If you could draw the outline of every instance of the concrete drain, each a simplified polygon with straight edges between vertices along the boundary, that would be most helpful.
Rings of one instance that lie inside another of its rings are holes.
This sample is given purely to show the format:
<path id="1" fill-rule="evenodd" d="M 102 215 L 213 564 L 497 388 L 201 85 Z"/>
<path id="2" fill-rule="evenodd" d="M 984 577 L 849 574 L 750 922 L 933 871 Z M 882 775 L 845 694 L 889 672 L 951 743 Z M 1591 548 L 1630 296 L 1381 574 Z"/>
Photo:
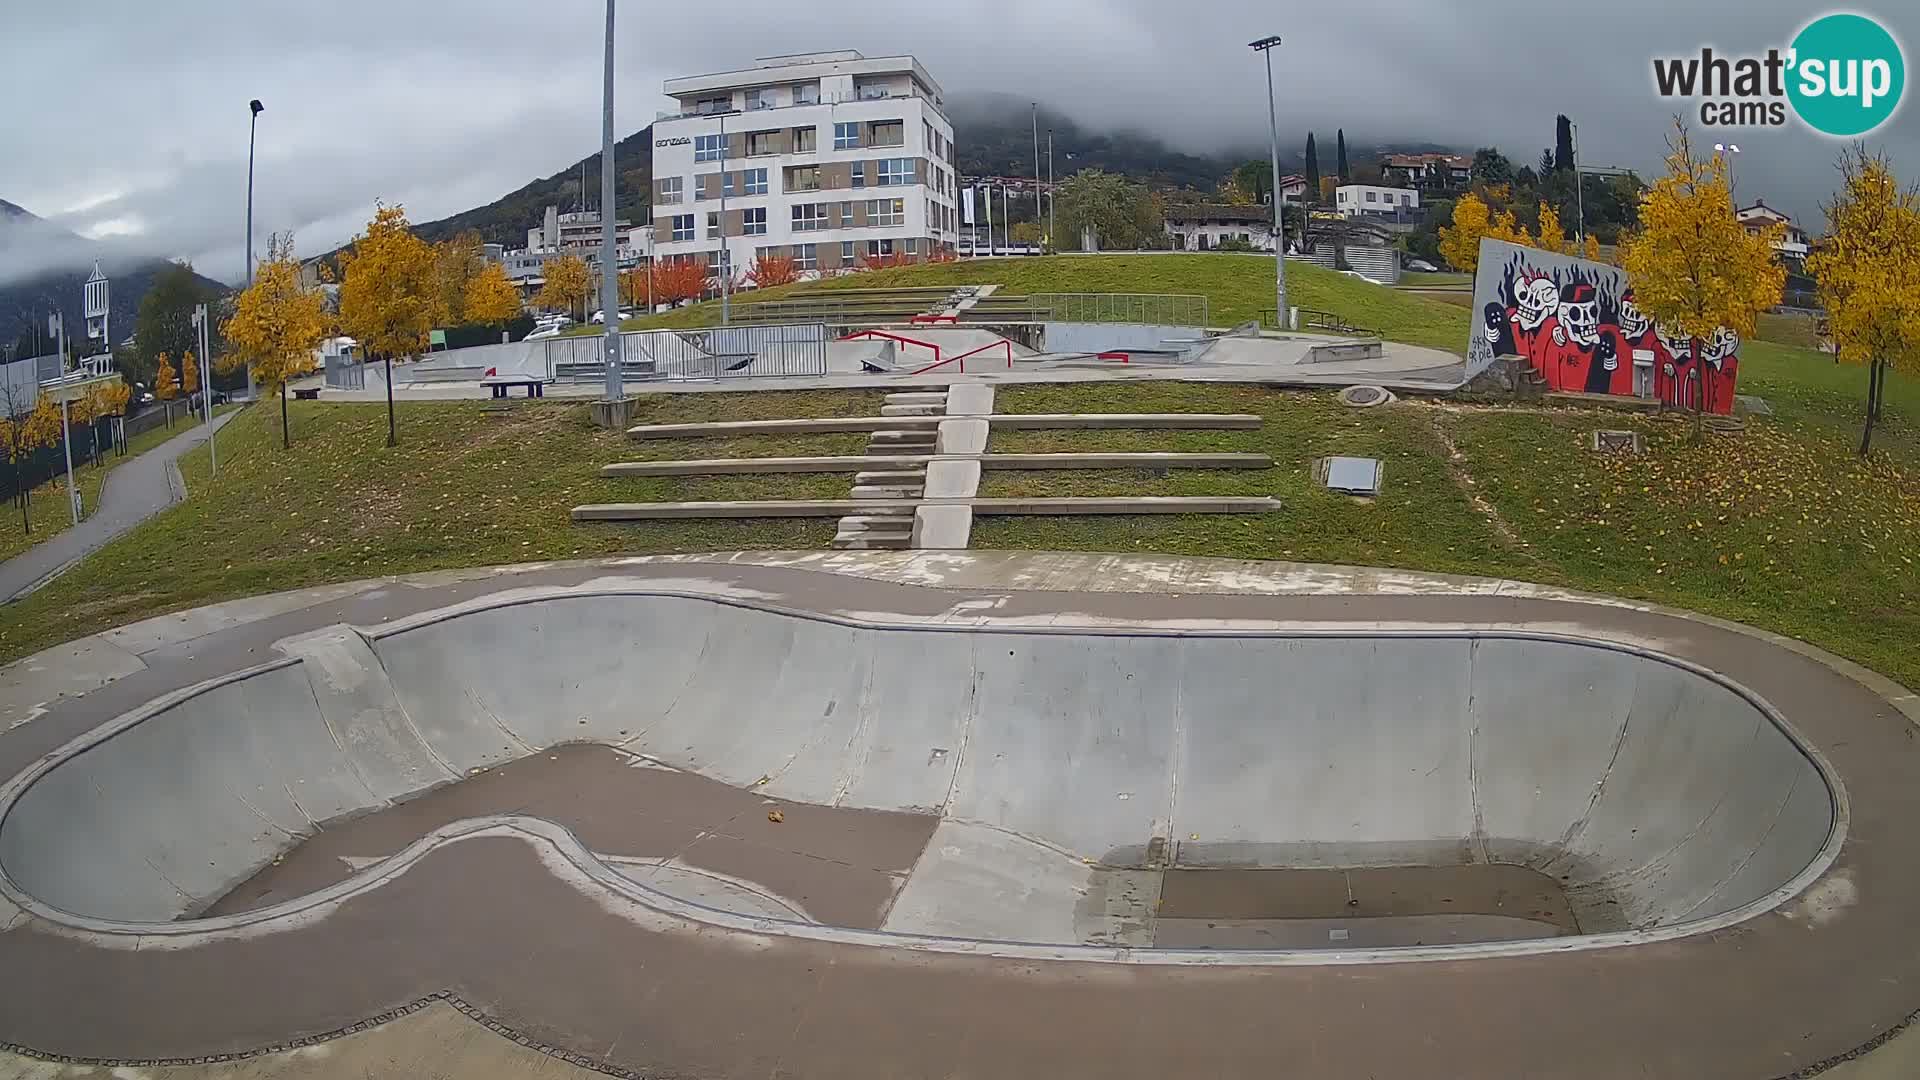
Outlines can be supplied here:
<path id="1" fill-rule="evenodd" d="M 1359 385 L 1346 388 L 1340 392 L 1339 397 L 1342 403 L 1351 407 L 1366 408 L 1392 403 L 1397 399 L 1391 392 L 1382 387 L 1369 385 Z"/>

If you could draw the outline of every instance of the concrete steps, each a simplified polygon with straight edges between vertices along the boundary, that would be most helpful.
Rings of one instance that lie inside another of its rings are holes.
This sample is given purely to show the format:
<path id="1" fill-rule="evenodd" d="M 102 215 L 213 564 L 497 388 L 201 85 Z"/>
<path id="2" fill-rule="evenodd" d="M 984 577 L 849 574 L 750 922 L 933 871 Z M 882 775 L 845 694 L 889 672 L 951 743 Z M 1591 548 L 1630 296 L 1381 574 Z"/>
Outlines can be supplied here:
<path id="1" fill-rule="evenodd" d="M 832 546 L 841 550 L 907 549 L 911 544 L 914 516 L 904 507 L 901 512 L 877 514 L 873 513 L 847 515 L 841 519 Z"/>
<path id="2" fill-rule="evenodd" d="M 900 479 L 902 472 L 920 476 L 932 458 L 931 453 L 915 453 L 804 457 L 782 457 L 624 462 L 602 466 L 600 475 L 607 478 L 706 475 L 855 472 L 855 483 L 885 483 Z M 1072 452 L 1039 454 L 956 454 L 949 457 L 980 461 L 983 470 L 1148 469 L 1265 469 L 1273 466 L 1267 454 L 1226 452 L 1143 452 L 1089 453 Z"/>
<path id="3" fill-rule="evenodd" d="M 935 405 L 944 408 L 948 395 L 944 390 L 934 392 L 903 392 L 887 394 L 883 400 L 885 405 Z"/>
<path id="4" fill-rule="evenodd" d="M 872 485 L 890 486 L 924 486 L 926 475 L 925 469 L 900 469 L 863 471 L 855 474 L 854 483 L 856 487 Z"/>
<path id="5" fill-rule="evenodd" d="M 855 485 L 849 493 L 853 499 L 919 499 L 925 490 L 923 484 L 908 485 Z"/>
<path id="6" fill-rule="evenodd" d="M 923 501 L 894 499 L 794 500 L 622 503 L 585 505 L 572 508 L 572 520 L 610 522 L 701 518 L 828 518 L 897 516 L 910 522 L 917 507 L 970 507 L 975 515 L 995 516 L 1024 515 L 1230 514 L 1271 512 L 1284 508 L 1278 500 L 1264 497 L 1039 497 L 1031 498 L 982 498 Z"/>
<path id="7" fill-rule="evenodd" d="M 945 409 L 943 404 L 884 404 L 881 409 L 881 416 L 886 417 L 915 416 L 939 416 L 944 414 Z"/>
<path id="8" fill-rule="evenodd" d="M 937 438 L 937 430 L 913 431 L 886 430 L 874 432 L 869 438 L 867 453 L 871 455 L 932 454 Z"/>

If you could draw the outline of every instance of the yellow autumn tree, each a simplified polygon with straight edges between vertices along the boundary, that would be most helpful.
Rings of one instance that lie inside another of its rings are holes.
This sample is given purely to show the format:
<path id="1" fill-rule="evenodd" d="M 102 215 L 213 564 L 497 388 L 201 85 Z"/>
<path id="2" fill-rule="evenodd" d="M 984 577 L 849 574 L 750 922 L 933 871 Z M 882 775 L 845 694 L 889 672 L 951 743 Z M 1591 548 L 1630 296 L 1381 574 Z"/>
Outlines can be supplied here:
<path id="1" fill-rule="evenodd" d="M 1588 233 L 1585 238 L 1583 250 L 1584 258 L 1590 261 L 1600 261 L 1601 257 L 1600 245 L 1596 235 L 1592 233 Z"/>
<path id="2" fill-rule="evenodd" d="M 382 359 L 386 375 L 388 415 L 387 446 L 397 445 L 391 370 L 393 357 L 409 357 L 428 348 L 431 330 L 448 316 L 435 249 L 412 232 L 402 206 L 379 204 L 366 230 L 341 257 L 344 265 L 340 293 L 340 321 L 343 331 Z"/>
<path id="3" fill-rule="evenodd" d="M 1542 250 L 1565 255 L 1574 255 L 1574 249 L 1567 236 L 1556 209 L 1542 200 L 1538 208 L 1538 223 L 1534 246 Z"/>
<path id="4" fill-rule="evenodd" d="M 503 325 L 521 314 L 521 304 L 518 290 L 507 276 L 504 267 L 498 263 L 489 263 L 467 283 L 463 300 L 463 307 L 466 319 L 470 323 L 489 326 Z"/>
<path id="5" fill-rule="evenodd" d="M 1512 210 L 1505 210 L 1496 215 L 1489 203 L 1470 191 L 1455 203 L 1451 225 L 1439 229 L 1439 246 L 1442 257 L 1457 270 L 1471 274 L 1477 270 L 1481 239 L 1495 239 L 1526 246 L 1534 246 L 1533 240 L 1518 223 Z M 1495 195 L 1502 189 L 1494 189 Z"/>
<path id="6" fill-rule="evenodd" d="M 1843 153 L 1838 166 L 1843 184 L 1825 208 L 1828 224 L 1828 242 L 1808 259 L 1807 269 L 1816 279 L 1819 296 L 1840 361 L 1867 366 L 1869 377 L 1865 422 L 1859 453 L 1869 453 L 1875 424 L 1879 421 L 1888 370 L 1920 371 L 1920 191 L 1899 185 L 1888 158 L 1857 146 Z"/>
<path id="7" fill-rule="evenodd" d="M 178 376 L 171 362 L 170 355 L 164 351 L 159 354 L 157 359 L 158 365 L 154 393 L 159 400 L 169 401 L 178 395 L 180 387 Z"/>
<path id="8" fill-rule="evenodd" d="M 15 500 L 21 511 L 23 532 L 31 534 L 30 499 L 30 486 L 21 481 L 24 463 L 40 448 L 57 444 L 60 434 L 59 410 L 45 394 L 40 394 L 31 409 L 26 409 L 24 396 L 16 398 L 21 383 L 6 383 L 0 391 L 6 399 L 0 414 L 18 411 L 24 414 L 17 417 L 0 416 L 0 447 L 14 471 Z"/>
<path id="9" fill-rule="evenodd" d="M 290 429 L 286 401 L 286 382 L 314 368 L 314 350 L 329 331 L 324 295 L 318 290 L 302 288 L 299 265 L 293 256 L 291 236 L 269 239 L 269 258 L 256 265 L 252 285 L 237 296 L 232 317 L 222 326 L 233 355 L 239 355 L 250 368 L 258 382 L 278 390 L 281 401 L 283 448 L 290 448 Z"/>
<path id="10" fill-rule="evenodd" d="M 576 305 L 580 305 L 580 321 L 586 322 L 585 302 L 592 292 L 592 275 L 584 260 L 569 252 L 548 260 L 543 269 L 544 283 L 536 301 L 541 307 L 571 312 Z"/>
<path id="11" fill-rule="evenodd" d="M 199 388 L 199 380 L 198 361 L 193 352 L 189 351 L 183 354 L 180 371 L 181 392 L 189 398 L 196 394 Z"/>
<path id="12" fill-rule="evenodd" d="M 432 246 L 436 279 L 445 313 L 443 317 L 449 324 L 479 323 L 484 321 L 473 317 L 466 310 L 466 299 L 470 285 L 489 264 L 485 256 L 484 242 L 478 232 L 468 230 Z"/>
<path id="13" fill-rule="evenodd" d="M 1780 302 L 1787 272 L 1774 255 L 1784 227 L 1777 225 L 1752 233 L 1736 218 L 1725 159 L 1718 151 L 1706 158 L 1695 154 L 1685 122 L 1677 117 L 1666 160 L 1667 170 L 1641 197 L 1638 232 L 1622 247 L 1622 265 L 1633 283 L 1638 307 L 1658 326 L 1667 327 L 1691 340 L 1692 355 L 1700 355 L 1702 341 L 1724 326 L 1743 337 L 1752 336 L 1759 313 Z M 1703 363 L 1693 365 L 1696 436 L 1703 430 L 1705 395 Z"/>

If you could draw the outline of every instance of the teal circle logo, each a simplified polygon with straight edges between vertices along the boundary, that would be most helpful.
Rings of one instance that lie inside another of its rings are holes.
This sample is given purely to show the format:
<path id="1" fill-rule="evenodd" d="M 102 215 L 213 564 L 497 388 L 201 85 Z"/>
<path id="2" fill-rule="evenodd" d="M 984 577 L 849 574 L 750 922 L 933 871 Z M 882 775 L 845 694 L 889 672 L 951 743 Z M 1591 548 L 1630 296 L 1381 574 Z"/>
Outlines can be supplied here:
<path id="1" fill-rule="evenodd" d="M 1813 129 L 1830 136 L 1849 137 L 1864 135 L 1889 120 L 1899 106 L 1904 90 L 1904 58 L 1898 43 L 1890 32 L 1873 19 L 1857 14 L 1843 13 L 1826 15 L 1805 26 L 1794 39 L 1787 91 L 1795 112 Z"/>

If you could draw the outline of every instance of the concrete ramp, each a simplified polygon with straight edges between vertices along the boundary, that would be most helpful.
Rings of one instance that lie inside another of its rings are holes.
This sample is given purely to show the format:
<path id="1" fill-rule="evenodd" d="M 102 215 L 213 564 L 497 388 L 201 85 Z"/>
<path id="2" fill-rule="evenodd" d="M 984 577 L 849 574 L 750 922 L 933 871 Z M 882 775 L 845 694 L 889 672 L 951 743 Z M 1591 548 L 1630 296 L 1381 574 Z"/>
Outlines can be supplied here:
<path id="1" fill-rule="evenodd" d="M 1141 944 L 1137 916 L 1155 874 L 1360 868 L 1518 867 L 1556 885 L 1583 933 L 1701 928 L 1777 904 L 1810 874 L 1836 826 L 1836 801 L 1823 770 L 1762 704 L 1703 670 L 1621 647 L 1539 634 L 1406 628 L 1361 634 L 1095 631 L 864 624 L 689 596 L 584 593 L 490 600 L 363 632 L 339 627 L 281 644 L 289 658 L 151 703 L 55 755 L 0 796 L 0 870 L 18 892 L 71 915 L 143 924 L 193 917 L 303 838 L 468 775 L 563 743 L 602 743 L 747 790 L 819 806 L 932 812 L 953 825 L 903 890 L 896 930 L 1019 940 Z M 1195 893 L 1229 878 L 1183 883 L 1186 911 L 1226 910 Z"/>

